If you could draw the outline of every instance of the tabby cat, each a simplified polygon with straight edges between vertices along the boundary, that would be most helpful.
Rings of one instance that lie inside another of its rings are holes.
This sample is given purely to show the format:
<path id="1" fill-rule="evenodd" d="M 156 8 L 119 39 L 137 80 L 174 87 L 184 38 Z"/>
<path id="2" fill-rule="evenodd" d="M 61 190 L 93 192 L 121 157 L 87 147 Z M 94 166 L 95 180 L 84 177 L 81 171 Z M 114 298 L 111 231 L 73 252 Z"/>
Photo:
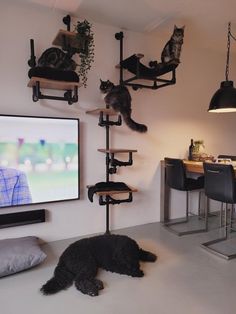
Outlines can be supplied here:
<path id="1" fill-rule="evenodd" d="M 41 67 L 48 67 L 55 68 L 55 69 L 68 71 L 69 70 L 73 71 L 75 70 L 77 65 L 75 61 L 71 59 L 73 54 L 75 53 L 71 52 L 73 53 L 66 52 L 68 53 L 63 52 L 61 49 L 55 47 L 51 47 L 51 48 L 46 49 L 42 54 L 38 60 L 38 66 Z"/>
<path id="2" fill-rule="evenodd" d="M 140 132 L 146 132 L 148 128 L 144 125 L 136 122 L 131 118 L 131 96 L 127 88 L 127 87 L 120 85 L 115 85 L 111 82 L 109 80 L 105 81 L 100 80 L 100 91 L 105 95 L 104 99 L 106 104 L 113 109 L 121 114 L 125 122 L 129 128 L 135 131 Z"/>
<path id="3" fill-rule="evenodd" d="M 181 47 L 182 47 L 184 35 L 184 30 L 185 26 L 181 27 L 183 28 L 178 28 L 175 24 L 173 33 L 170 39 L 166 44 L 163 50 L 161 55 L 161 59 L 162 63 L 174 63 L 179 64 L 180 62 Z"/>

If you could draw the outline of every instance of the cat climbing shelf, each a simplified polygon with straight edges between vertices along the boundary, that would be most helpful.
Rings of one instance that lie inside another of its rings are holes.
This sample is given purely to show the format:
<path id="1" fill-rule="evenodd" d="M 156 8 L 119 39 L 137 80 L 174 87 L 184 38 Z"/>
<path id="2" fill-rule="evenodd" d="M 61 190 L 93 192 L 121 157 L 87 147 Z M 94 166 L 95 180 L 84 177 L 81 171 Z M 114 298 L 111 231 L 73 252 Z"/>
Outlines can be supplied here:
<path id="1" fill-rule="evenodd" d="M 116 126 L 120 126 L 122 123 L 121 116 L 116 112 L 112 109 L 106 106 L 106 108 L 102 108 L 86 111 L 87 114 L 95 115 L 99 117 L 98 125 L 106 128 L 106 148 L 101 148 L 97 150 L 106 155 L 106 181 L 95 184 L 95 186 L 88 186 L 89 189 L 93 189 L 94 193 L 98 196 L 99 200 L 99 205 L 106 206 L 106 233 L 109 234 L 110 232 L 110 217 L 110 205 L 125 203 L 133 202 L 133 193 L 137 192 L 137 189 L 134 188 L 127 185 L 122 182 L 116 182 L 110 181 L 110 175 L 117 173 L 117 167 L 130 166 L 133 164 L 133 153 L 137 153 L 137 149 L 114 149 L 110 148 L 110 127 L 115 125 Z M 127 161 L 120 160 L 115 158 L 115 155 L 119 155 L 122 154 L 128 155 Z M 117 198 L 117 196 L 126 196 L 126 198 Z M 114 116 L 117 116 L 117 120 L 114 122 Z M 113 116 L 112 120 L 110 120 L 110 116 Z"/>
<path id="2" fill-rule="evenodd" d="M 123 60 L 123 40 L 124 36 L 123 32 L 115 33 L 115 37 L 120 43 L 120 63 L 115 67 L 120 69 L 120 85 L 131 86 L 135 90 L 143 88 L 151 89 L 155 90 L 167 86 L 176 84 L 176 68 L 178 65 L 178 63 L 157 63 L 157 61 L 153 61 L 149 62 L 149 67 L 144 65 L 140 60 L 145 56 L 142 54 L 135 54 Z M 124 70 L 128 70 L 133 76 L 129 78 L 124 80 Z M 169 73 L 171 74 L 171 78 L 167 79 L 159 77 Z M 141 83 L 146 80 L 149 83 Z M 152 85 L 149 84 L 151 81 Z"/>
<path id="3" fill-rule="evenodd" d="M 28 64 L 30 68 L 28 75 L 30 79 L 27 86 L 32 88 L 33 92 L 32 98 L 35 103 L 40 99 L 58 100 L 63 101 L 67 101 L 69 105 L 78 102 L 78 88 L 83 85 L 79 82 L 79 77 L 75 71 L 69 70 L 62 70 L 54 68 L 48 67 L 44 67 L 36 66 L 36 59 L 34 51 L 34 40 L 31 38 L 30 43 L 31 55 Z M 64 51 L 66 51 L 72 55 L 78 50 L 78 43 L 75 49 L 75 41 L 76 35 L 74 32 L 70 32 L 70 24 L 71 20 L 69 15 L 65 16 L 62 21 L 67 25 L 67 30 L 60 30 L 53 41 L 53 45 L 61 46 Z M 64 91 L 63 96 L 46 95 L 42 93 L 42 89 Z"/>

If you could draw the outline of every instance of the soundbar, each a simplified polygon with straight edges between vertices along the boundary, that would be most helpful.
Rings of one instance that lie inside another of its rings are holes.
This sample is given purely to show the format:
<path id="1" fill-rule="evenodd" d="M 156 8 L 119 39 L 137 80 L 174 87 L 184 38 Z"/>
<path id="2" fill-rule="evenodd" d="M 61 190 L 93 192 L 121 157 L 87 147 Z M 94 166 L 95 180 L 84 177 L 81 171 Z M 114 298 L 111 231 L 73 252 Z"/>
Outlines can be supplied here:
<path id="1" fill-rule="evenodd" d="M 0 217 L 0 229 L 3 228 L 18 226 L 22 225 L 38 223 L 45 222 L 45 209 L 42 209 L 38 210 L 34 210 L 21 212 L 17 212 L 5 214 L 1 214 Z"/>

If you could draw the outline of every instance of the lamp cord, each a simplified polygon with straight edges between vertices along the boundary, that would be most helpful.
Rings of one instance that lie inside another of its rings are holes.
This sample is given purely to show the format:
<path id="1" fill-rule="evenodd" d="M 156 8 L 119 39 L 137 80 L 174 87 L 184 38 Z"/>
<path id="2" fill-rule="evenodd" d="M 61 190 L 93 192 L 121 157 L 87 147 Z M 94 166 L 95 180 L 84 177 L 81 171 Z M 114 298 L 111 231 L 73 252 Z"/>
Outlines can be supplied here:
<path id="1" fill-rule="evenodd" d="M 227 81 L 228 81 L 229 71 L 229 63 L 230 49 L 230 45 L 231 29 L 231 23 L 228 23 L 228 33 L 227 48 L 226 66 L 225 74 L 226 80 Z"/>
<path id="2" fill-rule="evenodd" d="M 236 37 L 233 36 L 231 32 L 231 24 L 229 21 L 228 26 L 228 31 L 227 46 L 227 51 L 226 64 L 226 68 L 225 73 L 226 81 L 228 81 L 229 73 L 229 69 L 230 53 L 230 38 L 233 38 L 236 42 Z"/>

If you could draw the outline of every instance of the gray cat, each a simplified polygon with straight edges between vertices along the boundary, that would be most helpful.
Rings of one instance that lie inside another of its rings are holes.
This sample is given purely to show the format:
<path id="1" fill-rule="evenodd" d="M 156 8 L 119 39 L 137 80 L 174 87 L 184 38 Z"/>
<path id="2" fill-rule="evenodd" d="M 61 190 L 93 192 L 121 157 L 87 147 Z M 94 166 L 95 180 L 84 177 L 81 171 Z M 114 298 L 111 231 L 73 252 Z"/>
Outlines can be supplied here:
<path id="1" fill-rule="evenodd" d="M 105 103 L 118 112 L 122 115 L 123 119 L 128 127 L 133 130 L 141 133 L 146 132 L 147 132 L 147 126 L 136 122 L 131 118 L 131 96 L 127 88 L 127 87 L 120 85 L 115 85 L 111 82 L 109 80 L 105 81 L 100 80 L 100 91 L 105 95 L 104 99 Z"/>
<path id="2" fill-rule="evenodd" d="M 182 47 L 184 35 L 184 30 L 185 26 L 178 28 L 175 24 L 173 33 L 170 39 L 166 44 L 163 50 L 161 55 L 161 59 L 162 63 L 170 63 L 179 64 L 180 62 L 181 47 Z"/>

